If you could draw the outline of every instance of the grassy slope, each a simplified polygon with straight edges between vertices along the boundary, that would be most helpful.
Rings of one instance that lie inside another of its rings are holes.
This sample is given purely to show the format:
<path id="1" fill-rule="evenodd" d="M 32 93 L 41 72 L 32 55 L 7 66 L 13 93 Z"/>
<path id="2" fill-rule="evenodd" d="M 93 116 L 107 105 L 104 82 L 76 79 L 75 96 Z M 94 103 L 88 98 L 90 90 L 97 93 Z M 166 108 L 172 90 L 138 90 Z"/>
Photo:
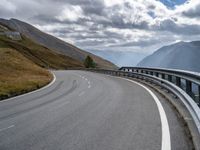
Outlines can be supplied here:
<path id="1" fill-rule="evenodd" d="M 0 99 L 8 98 L 9 97 L 27 92 L 36 89 L 45 85 L 51 81 L 52 80 L 52 76 L 47 70 L 43 69 L 35 64 L 31 61 L 15 50 L 11 48 L 6 48 L 5 45 L 1 45 L 0 52 Z"/>
<path id="2" fill-rule="evenodd" d="M 71 67 L 82 67 L 81 63 L 67 56 L 64 56 L 35 43 L 27 38 L 23 37 L 21 41 L 14 41 L 5 37 L 6 36 L 0 36 L 0 99 L 3 99 L 31 91 L 43 86 L 50 82 L 52 79 L 52 75 L 46 70 L 40 67 L 58 69 L 65 69 Z"/>
<path id="3" fill-rule="evenodd" d="M 70 57 L 63 55 L 60 54 L 49 49 L 34 42 L 23 36 L 21 41 L 14 41 L 9 39 L 2 36 L 0 36 L 0 45 L 3 45 L 9 48 L 12 48 L 16 50 L 22 54 L 27 58 L 31 60 L 36 64 L 40 66 L 45 68 L 62 69 L 66 69 L 72 67 L 83 67 L 83 64 L 80 62 Z"/>
<path id="4" fill-rule="evenodd" d="M 0 100 L 17 95 L 40 88 L 48 83 L 52 80 L 52 75 L 48 71 L 42 68 L 62 69 L 66 69 L 70 67 L 83 67 L 82 63 L 70 57 L 62 55 L 43 46 L 38 44 L 31 40 L 23 36 L 21 41 L 15 41 L 10 39 L 3 35 L 0 35 Z M 10 30 L 4 26 L 0 26 L 0 32 Z"/>
<path id="5" fill-rule="evenodd" d="M 82 63 L 87 56 L 90 55 L 96 63 L 97 64 L 97 68 L 104 68 L 117 69 L 117 66 L 116 66 L 112 63 L 97 56 L 82 50 L 75 46 L 61 40 L 53 36 L 43 32 L 39 30 L 33 26 L 29 24 L 16 19 L 5 20 L 0 18 L 0 24 L 9 29 L 10 30 L 17 31 L 19 32 L 28 38 L 34 41 L 36 41 L 36 43 L 43 45 L 48 48 L 54 50 L 72 58 Z"/>

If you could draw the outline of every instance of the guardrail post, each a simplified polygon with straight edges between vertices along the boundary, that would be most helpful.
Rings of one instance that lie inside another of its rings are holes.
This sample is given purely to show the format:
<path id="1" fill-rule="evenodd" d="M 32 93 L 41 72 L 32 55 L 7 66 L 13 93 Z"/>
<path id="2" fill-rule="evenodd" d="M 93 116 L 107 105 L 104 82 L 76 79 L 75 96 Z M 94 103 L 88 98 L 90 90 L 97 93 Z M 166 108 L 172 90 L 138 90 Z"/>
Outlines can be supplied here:
<path id="1" fill-rule="evenodd" d="M 186 80 L 186 93 L 188 93 L 191 97 L 192 95 L 192 85 L 191 81 Z"/>
<path id="2" fill-rule="evenodd" d="M 170 75 L 168 75 L 168 81 L 172 82 L 172 76 Z"/>
<path id="3" fill-rule="evenodd" d="M 161 78 L 164 79 L 165 79 L 165 74 L 161 74 Z"/>
<path id="4" fill-rule="evenodd" d="M 198 103 L 197 101 L 199 108 L 200 106 L 200 86 L 198 86 Z"/>
<path id="5" fill-rule="evenodd" d="M 180 77 L 176 77 L 176 85 L 179 87 L 181 87 L 181 78 Z"/>
<path id="6" fill-rule="evenodd" d="M 157 72 L 155 72 L 155 76 L 158 77 L 159 75 L 159 73 Z"/>

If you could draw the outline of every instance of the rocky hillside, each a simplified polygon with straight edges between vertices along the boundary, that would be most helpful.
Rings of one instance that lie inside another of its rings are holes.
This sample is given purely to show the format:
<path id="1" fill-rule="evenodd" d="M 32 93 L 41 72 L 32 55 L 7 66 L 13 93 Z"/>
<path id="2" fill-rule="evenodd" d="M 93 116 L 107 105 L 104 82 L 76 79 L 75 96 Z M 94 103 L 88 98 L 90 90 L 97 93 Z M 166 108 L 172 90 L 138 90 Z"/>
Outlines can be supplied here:
<path id="1" fill-rule="evenodd" d="M 76 47 L 57 38 L 51 35 L 45 33 L 41 31 L 29 24 L 18 20 L 16 19 L 4 20 L 6 19 L 0 19 L 0 25 L 2 25 L 10 29 L 11 30 L 16 31 L 28 38 L 36 42 L 37 43 L 42 45 L 49 49 L 53 50 L 67 56 L 72 58 L 80 62 L 83 62 L 87 55 L 90 55 L 94 60 L 97 64 L 97 67 L 102 68 L 112 68 L 110 69 L 116 68 L 116 66 L 110 62 L 97 56 L 82 50 Z"/>
<path id="2" fill-rule="evenodd" d="M 200 72 L 200 48 L 200 41 L 194 41 L 192 42 L 181 42 L 167 46 L 161 48 L 152 54 L 153 55 L 148 56 L 141 61 L 137 66 L 144 67 L 159 67 L 164 68 L 179 69 L 193 71 Z"/>

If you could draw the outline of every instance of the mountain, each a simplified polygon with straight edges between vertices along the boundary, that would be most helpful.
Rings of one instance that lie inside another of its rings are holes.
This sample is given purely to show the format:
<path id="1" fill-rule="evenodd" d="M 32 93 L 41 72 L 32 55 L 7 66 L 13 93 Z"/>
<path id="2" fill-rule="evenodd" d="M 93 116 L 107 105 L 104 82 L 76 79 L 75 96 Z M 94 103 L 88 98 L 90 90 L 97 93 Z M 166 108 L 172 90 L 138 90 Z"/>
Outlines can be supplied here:
<path id="1" fill-rule="evenodd" d="M 17 32 L 5 31 L 7 32 L 0 32 L 0 50 L 3 48 L 8 48 L 13 49 L 17 51 L 22 54 L 22 55 L 36 64 L 44 68 L 61 69 L 66 69 L 72 67 L 83 67 L 82 63 L 68 56 L 63 55 L 49 49 L 43 46 L 36 43 L 22 35 L 21 35 Z"/>
<path id="2" fill-rule="evenodd" d="M 151 55 L 144 58 L 137 66 L 142 67 L 156 67 L 165 68 L 176 69 L 187 70 L 191 71 L 200 72 L 200 48 L 200 41 L 194 41 L 192 42 L 181 42 L 177 43 L 167 46 L 162 47 Z"/>
<path id="3" fill-rule="evenodd" d="M 43 32 L 33 26 L 29 24 L 16 19 L 12 19 L 8 20 L 4 19 L 0 19 L 0 24 L 4 26 L 5 26 L 11 30 L 16 31 L 33 41 L 47 48 L 55 51 L 59 53 L 72 58 L 80 62 L 83 62 L 87 55 L 90 55 L 94 60 L 97 63 L 97 67 L 100 68 L 108 68 L 112 69 L 117 67 L 112 63 L 102 58 L 88 52 L 82 50 L 76 47 L 53 36 Z"/>
<path id="4" fill-rule="evenodd" d="M 109 60 L 115 64 L 119 66 L 136 66 L 138 62 L 140 62 L 143 58 L 147 56 L 147 54 L 143 53 L 134 52 L 130 51 L 120 51 L 104 50 L 88 50 L 92 53 L 96 55 L 107 59 L 108 60 Z"/>

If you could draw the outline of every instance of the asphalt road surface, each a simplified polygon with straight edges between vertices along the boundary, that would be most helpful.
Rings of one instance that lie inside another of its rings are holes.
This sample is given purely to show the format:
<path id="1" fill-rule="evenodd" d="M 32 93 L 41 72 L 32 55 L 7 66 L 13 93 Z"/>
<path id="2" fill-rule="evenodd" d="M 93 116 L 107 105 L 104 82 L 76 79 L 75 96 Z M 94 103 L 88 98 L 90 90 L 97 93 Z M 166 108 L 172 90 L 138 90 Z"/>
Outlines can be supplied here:
<path id="1" fill-rule="evenodd" d="M 158 96 L 153 95 L 144 87 L 133 82 L 123 79 L 95 73 L 80 71 L 54 71 L 56 78 L 55 82 L 46 88 L 32 93 L 0 102 L 0 150 L 171 150 L 188 150 L 192 147 L 184 130 L 184 126 L 177 115 L 169 104 L 155 93 Z"/>

